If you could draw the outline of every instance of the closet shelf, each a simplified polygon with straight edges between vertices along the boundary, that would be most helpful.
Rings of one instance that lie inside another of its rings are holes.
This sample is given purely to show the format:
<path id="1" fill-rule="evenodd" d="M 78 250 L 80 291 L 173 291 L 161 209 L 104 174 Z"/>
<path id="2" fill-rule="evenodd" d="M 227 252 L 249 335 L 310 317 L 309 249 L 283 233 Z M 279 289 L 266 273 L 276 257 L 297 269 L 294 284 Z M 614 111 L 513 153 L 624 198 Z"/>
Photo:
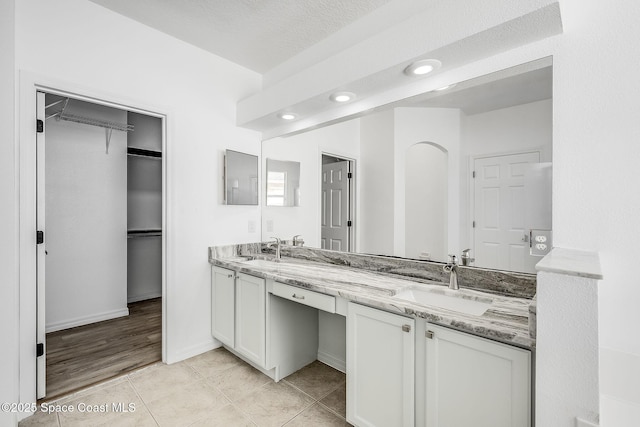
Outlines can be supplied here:
<path id="1" fill-rule="evenodd" d="M 161 237 L 162 235 L 162 229 L 138 229 L 134 230 L 128 230 L 127 235 L 128 238 L 155 237 Z"/>
<path id="2" fill-rule="evenodd" d="M 128 147 L 127 151 L 128 155 L 133 156 L 149 158 L 160 159 L 162 158 L 162 153 L 161 151 L 157 151 L 138 148 L 132 147 Z"/>

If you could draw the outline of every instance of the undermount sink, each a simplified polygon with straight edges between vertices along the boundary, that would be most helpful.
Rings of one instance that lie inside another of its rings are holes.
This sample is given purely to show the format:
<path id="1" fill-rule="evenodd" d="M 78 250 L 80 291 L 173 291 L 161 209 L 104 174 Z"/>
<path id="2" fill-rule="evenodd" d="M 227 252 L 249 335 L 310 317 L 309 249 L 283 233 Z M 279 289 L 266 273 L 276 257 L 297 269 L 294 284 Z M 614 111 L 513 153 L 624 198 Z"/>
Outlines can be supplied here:
<path id="1" fill-rule="evenodd" d="M 393 298 L 446 309 L 472 315 L 482 315 L 486 310 L 490 308 L 493 302 L 490 298 L 475 297 L 471 297 L 455 294 L 459 291 L 452 291 L 444 293 L 442 290 L 432 290 L 426 289 L 410 288 L 399 292 L 393 296 Z"/>
<path id="2" fill-rule="evenodd" d="M 245 261 L 242 261 L 243 264 L 246 264 L 258 267 L 262 267 L 277 268 L 279 264 L 278 262 L 274 260 L 258 259 L 249 259 Z"/>

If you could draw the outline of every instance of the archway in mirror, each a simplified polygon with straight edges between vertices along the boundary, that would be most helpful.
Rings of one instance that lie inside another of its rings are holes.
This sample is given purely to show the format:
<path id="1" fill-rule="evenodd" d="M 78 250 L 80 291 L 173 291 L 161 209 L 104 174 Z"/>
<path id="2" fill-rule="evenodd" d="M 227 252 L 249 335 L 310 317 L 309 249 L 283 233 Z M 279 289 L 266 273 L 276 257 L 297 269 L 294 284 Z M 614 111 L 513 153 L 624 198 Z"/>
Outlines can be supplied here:
<path id="1" fill-rule="evenodd" d="M 406 151 L 405 168 L 405 254 L 406 258 L 443 260 L 447 258 L 447 241 L 448 167 L 448 151 L 439 144 L 432 142 L 419 142 L 408 147 Z"/>

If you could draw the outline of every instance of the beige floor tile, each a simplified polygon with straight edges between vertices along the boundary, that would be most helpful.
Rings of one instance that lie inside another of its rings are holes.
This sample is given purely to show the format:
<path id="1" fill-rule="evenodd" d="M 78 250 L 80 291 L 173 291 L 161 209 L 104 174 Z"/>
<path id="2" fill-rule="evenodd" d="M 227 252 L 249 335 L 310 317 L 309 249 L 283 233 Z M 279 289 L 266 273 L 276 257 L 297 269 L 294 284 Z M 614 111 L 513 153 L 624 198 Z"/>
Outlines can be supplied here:
<path id="1" fill-rule="evenodd" d="M 243 414 L 233 405 L 227 405 L 213 415 L 199 421 L 191 425 L 190 427 L 254 427 L 255 425 L 247 416 Z"/>
<path id="2" fill-rule="evenodd" d="M 259 389 L 241 399 L 236 405 L 240 410 L 249 415 L 252 421 L 259 426 L 281 426 L 293 418 L 299 413 L 315 401 L 311 398 L 288 384 L 281 381 L 280 383 L 270 382 Z"/>
<path id="3" fill-rule="evenodd" d="M 293 427 L 328 426 L 336 427 L 351 426 L 343 418 L 339 417 L 319 404 L 314 404 L 295 417 L 293 420 L 286 424 L 286 427 Z"/>
<path id="4" fill-rule="evenodd" d="M 346 419 L 346 382 L 339 387 L 335 390 L 320 400 L 320 403 L 327 407 L 331 410 Z"/>
<path id="5" fill-rule="evenodd" d="M 236 402 L 245 396 L 249 394 L 273 380 L 254 368 L 247 364 L 241 364 L 216 374 L 208 379 L 214 386 L 225 394 L 232 402 Z"/>
<path id="6" fill-rule="evenodd" d="M 73 412 L 62 412 L 58 414 L 61 427 L 94 426 L 157 426 L 147 409 L 128 381 L 123 381 L 94 388 L 84 393 L 80 393 L 72 400 L 62 403 L 74 409 Z"/>
<path id="7" fill-rule="evenodd" d="M 183 362 L 170 365 L 161 364 L 130 374 L 128 379 L 146 404 L 172 393 L 178 389 L 199 381 L 203 378 L 198 374 L 189 366 Z"/>
<path id="8" fill-rule="evenodd" d="M 19 427 L 59 427 L 58 417 L 56 413 L 48 413 L 39 411 L 24 419 L 19 422 Z"/>
<path id="9" fill-rule="evenodd" d="M 159 425 L 172 427 L 187 426 L 208 417 L 214 417 L 216 413 L 224 407 L 229 405 L 230 401 L 219 391 L 212 386 L 205 380 L 202 380 L 182 388 L 162 398 L 153 401 L 146 404 L 149 410 Z"/>
<path id="10" fill-rule="evenodd" d="M 344 374 L 319 361 L 315 361 L 285 378 L 285 381 L 293 385 L 311 396 L 315 399 L 320 399 L 322 398 L 342 385 L 346 378 Z"/>
<path id="11" fill-rule="evenodd" d="M 193 369 L 204 377 L 209 377 L 241 364 L 245 363 L 225 349 L 221 347 L 186 360 L 184 362 L 193 368 Z"/>

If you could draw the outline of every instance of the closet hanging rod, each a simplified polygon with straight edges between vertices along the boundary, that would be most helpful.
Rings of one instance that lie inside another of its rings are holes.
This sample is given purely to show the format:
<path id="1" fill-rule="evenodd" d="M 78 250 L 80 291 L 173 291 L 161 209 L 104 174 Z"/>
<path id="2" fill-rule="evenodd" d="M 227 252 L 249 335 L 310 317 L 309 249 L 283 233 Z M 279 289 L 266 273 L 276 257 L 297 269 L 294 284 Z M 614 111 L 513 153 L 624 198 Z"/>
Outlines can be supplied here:
<path id="1" fill-rule="evenodd" d="M 129 124 L 125 124 L 101 120 L 73 114 L 67 113 L 58 112 L 46 118 L 56 117 L 62 120 L 95 126 L 102 127 L 108 129 L 116 130 L 120 131 L 129 132 L 134 131 L 134 125 Z"/>

